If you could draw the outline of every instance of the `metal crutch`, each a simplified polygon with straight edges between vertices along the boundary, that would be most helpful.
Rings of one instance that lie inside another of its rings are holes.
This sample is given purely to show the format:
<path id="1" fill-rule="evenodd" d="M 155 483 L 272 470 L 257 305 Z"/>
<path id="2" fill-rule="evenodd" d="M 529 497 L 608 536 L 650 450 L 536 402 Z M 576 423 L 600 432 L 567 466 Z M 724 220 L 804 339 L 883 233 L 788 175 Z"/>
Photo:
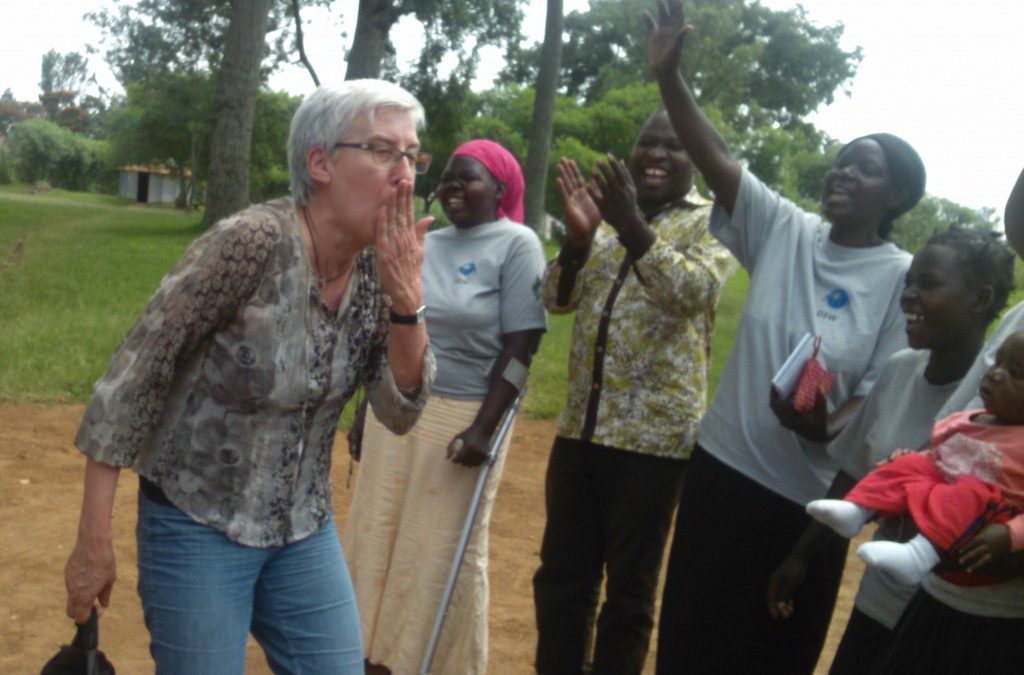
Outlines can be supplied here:
<path id="1" fill-rule="evenodd" d="M 455 586 L 473 528 L 487 480 L 495 462 L 500 448 L 510 428 L 515 415 L 526 392 L 525 384 L 502 417 L 499 427 L 493 435 L 487 455 L 479 473 L 468 511 L 458 543 L 427 647 L 420 669 L 420 675 L 428 675 L 431 667 L 444 622 L 446 618 Z"/>

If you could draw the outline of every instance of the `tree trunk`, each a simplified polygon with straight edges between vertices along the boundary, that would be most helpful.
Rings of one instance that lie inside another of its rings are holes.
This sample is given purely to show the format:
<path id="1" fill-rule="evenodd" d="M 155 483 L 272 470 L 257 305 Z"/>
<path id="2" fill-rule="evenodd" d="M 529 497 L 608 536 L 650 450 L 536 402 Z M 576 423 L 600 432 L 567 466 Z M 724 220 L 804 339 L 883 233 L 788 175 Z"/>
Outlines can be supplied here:
<path id="1" fill-rule="evenodd" d="M 400 12 L 395 6 L 395 0 L 360 0 L 352 47 L 348 54 L 345 79 L 379 78 L 389 38 L 389 32 L 400 16 Z"/>
<path id="2" fill-rule="evenodd" d="M 559 77 L 563 19 L 563 0 L 548 0 L 544 40 L 541 51 L 541 59 L 535 91 L 535 99 L 530 130 L 528 151 L 524 174 L 526 188 L 524 202 L 526 224 L 539 231 L 544 223 L 545 213 L 545 192 L 552 133 L 556 93 Z"/>
<path id="3" fill-rule="evenodd" d="M 215 116 L 213 133 L 211 138 L 206 207 L 203 223 L 208 226 L 248 205 L 249 201 L 249 169 L 255 98 L 260 82 L 260 68 L 265 50 L 265 43 L 271 0 L 232 0 L 231 11 L 214 103 Z"/>

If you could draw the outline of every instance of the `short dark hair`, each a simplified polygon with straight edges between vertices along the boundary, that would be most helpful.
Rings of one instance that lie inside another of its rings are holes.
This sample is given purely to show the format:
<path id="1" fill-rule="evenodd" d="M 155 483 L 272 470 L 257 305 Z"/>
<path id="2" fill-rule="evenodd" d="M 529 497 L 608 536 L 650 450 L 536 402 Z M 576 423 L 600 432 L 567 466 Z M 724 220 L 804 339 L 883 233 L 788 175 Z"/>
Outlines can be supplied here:
<path id="1" fill-rule="evenodd" d="M 979 285 L 989 285 L 993 290 L 992 302 L 985 318 L 986 324 L 995 319 L 1007 304 L 1009 295 L 1014 286 L 1013 270 L 1014 256 L 1011 250 L 1000 238 L 1000 233 L 979 228 L 967 228 L 952 226 L 948 230 L 935 232 L 924 245 L 941 245 L 951 248 L 955 253 L 957 261 Z"/>

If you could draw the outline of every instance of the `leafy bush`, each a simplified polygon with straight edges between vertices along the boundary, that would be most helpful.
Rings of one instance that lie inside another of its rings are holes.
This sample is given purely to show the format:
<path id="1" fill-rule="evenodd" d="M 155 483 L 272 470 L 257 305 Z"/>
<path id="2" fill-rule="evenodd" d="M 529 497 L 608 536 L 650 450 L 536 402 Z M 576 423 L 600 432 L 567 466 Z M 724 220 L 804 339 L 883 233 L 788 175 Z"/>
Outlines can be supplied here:
<path id="1" fill-rule="evenodd" d="M 72 132 L 52 122 L 42 119 L 29 119 L 14 124 L 10 130 L 9 141 L 13 164 L 19 180 L 30 183 L 45 179 L 56 186 L 71 190 L 84 191 L 95 190 L 102 186 L 109 187 L 115 170 L 110 160 L 106 142 L 92 139 Z"/>

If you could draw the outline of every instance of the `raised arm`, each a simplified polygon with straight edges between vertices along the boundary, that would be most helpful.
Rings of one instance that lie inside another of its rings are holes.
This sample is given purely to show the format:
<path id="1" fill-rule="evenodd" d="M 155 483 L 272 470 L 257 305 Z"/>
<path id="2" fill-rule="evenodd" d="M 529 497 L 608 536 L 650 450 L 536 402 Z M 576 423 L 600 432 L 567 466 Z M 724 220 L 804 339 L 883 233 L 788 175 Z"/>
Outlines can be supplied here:
<path id="1" fill-rule="evenodd" d="M 589 192 L 577 164 L 573 160 L 562 157 L 557 167 L 556 183 L 562 202 L 566 220 L 567 236 L 556 260 L 551 263 L 542 288 L 542 293 L 547 309 L 554 313 L 564 313 L 575 309 L 574 291 L 578 274 L 587 260 L 595 233 L 601 221 L 601 215 Z"/>
<path id="2" fill-rule="evenodd" d="M 685 35 L 693 28 L 685 23 L 682 0 L 657 0 L 658 21 L 654 19 L 649 12 L 645 12 L 648 35 L 649 62 L 661 93 L 662 99 L 678 137 L 697 168 L 704 177 L 707 185 L 731 215 L 738 191 L 742 170 L 741 165 L 732 155 L 723 138 L 699 108 L 689 88 L 678 72 Z"/>
<path id="3" fill-rule="evenodd" d="M 1007 241 L 1018 255 L 1024 258 L 1024 170 L 1022 170 L 1012 190 L 1005 207 L 1004 218 L 1004 225 Z"/>

